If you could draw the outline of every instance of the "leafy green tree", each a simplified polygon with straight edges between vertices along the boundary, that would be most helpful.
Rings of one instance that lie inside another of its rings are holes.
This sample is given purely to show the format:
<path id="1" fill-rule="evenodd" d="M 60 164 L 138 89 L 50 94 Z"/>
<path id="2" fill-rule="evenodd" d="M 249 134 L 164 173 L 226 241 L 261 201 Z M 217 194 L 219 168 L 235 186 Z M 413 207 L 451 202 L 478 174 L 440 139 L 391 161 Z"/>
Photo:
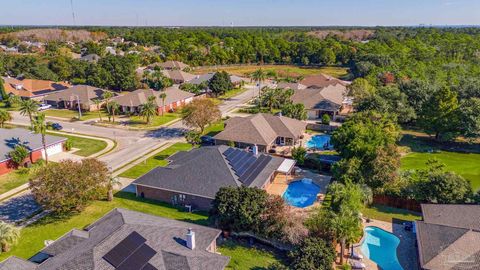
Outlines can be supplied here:
<path id="1" fill-rule="evenodd" d="M 31 128 L 33 128 L 33 115 L 37 113 L 38 109 L 38 103 L 35 101 L 31 99 L 25 99 L 20 101 L 20 114 L 26 116 L 28 115 L 31 125 Z"/>
<path id="2" fill-rule="evenodd" d="M 186 126 L 200 130 L 200 134 L 203 134 L 206 126 L 211 124 L 221 119 L 221 113 L 217 105 L 210 99 L 195 99 L 190 103 L 185 106 L 181 111 L 182 119 Z"/>
<path id="3" fill-rule="evenodd" d="M 80 161 L 64 160 L 58 163 L 50 163 L 46 166 L 35 169 L 30 179 L 30 188 L 35 199 L 44 209 L 49 210 L 58 215 L 64 215 L 73 212 L 79 212 L 93 200 L 104 198 L 107 193 L 110 181 L 110 173 L 105 163 L 99 161 L 95 159 L 84 159 Z"/>
<path id="4" fill-rule="evenodd" d="M 47 149 L 46 138 L 47 126 L 44 113 L 39 113 L 35 118 L 35 119 L 33 123 L 33 130 L 36 134 L 40 134 L 42 139 L 42 144 L 44 152 L 46 165 L 47 163 L 48 165 L 48 158 Z"/>
<path id="5" fill-rule="evenodd" d="M 362 100 L 375 94 L 376 90 L 375 87 L 370 84 L 367 79 L 361 78 L 356 78 L 351 84 L 347 86 L 348 91 L 348 95 L 353 97 L 355 101 L 356 100 Z"/>
<path id="6" fill-rule="evenodd" d="M 335 259 L 335 251 L 331 244 L 324 240 L 320 238 L 309 237 L 304 240 L 302 244 L 294 248 L 288 255 L 291 261 L 290 269 L 305 270 L 331 270 L 333 263 Z"/>
<path id="7" fill-rule="evenodd" d="M 144 81 L 148 86 L 150 88 L 159 91 L 164 89 L 173 85 L 173 81 L 165 76 L 161 71 L 155 71 L 151 73 L 150 73 L 145 76 Z"/>
<path id="8" fill-rule="evenodd" d="M 326 65 L 331 65 L 335 64 L 336 60 L 336 56 L 334 51 L 330 48 L 326 47 L 321 50 L 320 59 L 320 61 Z"/>
<path id="9" fill-rule="evenodd" d="M 5 222 L 1 221 L 0 222 L 0 241 L 2 252 L 9 252 L 11 246 L 17 243 L 19 238 L 20 238 L 20 230 L 19 228 Z"/>
<path id="10" fill-rule="evenodd" d="M 187 142 L 193 145 L 200 144 L 201 140 L 201 138 L 200 140 L 201 134 L 199 132 L 193 131 L 189 131 L 185 133 L 185 138 Z"/>
<path id="11" fill-rule="evenodd" d="M 18 166 L 22 164 L 24 160 L 28 157 L 30 153 L 28 149 L 25 146 L 21 145 L 16 145 L 12 151 L 10 153 L 9 151 L 9 156 L 14 163 Z"/>
<path id="12" fill-rule="evenodd" d="M 460 119 L 462 133 L 465 137 L 473 139 L 480 137 L 480 98 L 472 98 L 470 99 L 462 100 L 459 107 Z"/>
<path id="13" fill-rule="evenodd" d="M 300 103 L 295 103 L 297 104 L 288 104 L 282 107 L 282 115 L 299 120 L 306 120 L 308 117 L 304 104 Z"/>
<path id="14" fill-rule="evenodd" d="M 0 109 L 0 128 L 3 128 L 5 123 L 5 122 L 10 121 L 12 120 L 12 116 L 11 116 L 10 112 L 6 111 L 8 110 Z"/>
<path id="15" fill-rule="evenodd" d="M 301 146 L 297 147 L 294 147 L 292 150 L 292 158 L 298 163 L 296 164 L 302 165 L 304 164 L 307 152 L 305 148 Z"/>
<path id="16" fill-rule="evenodd" d="M 224 71 L 220 71 L 222 72 L 216 72 L 213 76 L 209 81 L 208 86 L 209 88 L 215 96 L 221 95 L 230 90 L 234 87 L 230 79 L 230 75 L 226 72 Z"/>

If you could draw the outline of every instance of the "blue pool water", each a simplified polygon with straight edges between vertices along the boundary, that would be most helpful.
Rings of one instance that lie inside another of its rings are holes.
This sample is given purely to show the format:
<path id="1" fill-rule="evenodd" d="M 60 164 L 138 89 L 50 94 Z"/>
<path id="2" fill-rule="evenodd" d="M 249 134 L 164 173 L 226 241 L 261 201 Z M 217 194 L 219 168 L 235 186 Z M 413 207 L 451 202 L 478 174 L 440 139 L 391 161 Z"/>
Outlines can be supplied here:
<path id="1" fill-rule="evenodd" d="M 370 226 L 365 228 L 365 233 L 363 241 L 361 245 L 361 250 L 363 254 L 371 260 L 378 264 L 383 270 L 403 270 L 403 269 L 398 260 L 396 251 L 400 241 L 398 237 L 388 232 L 377 227 Z"/>
<path id="2" fill-rule="evenodd" d="M 306 178 L 301 180 L 292 182 L 288 186 L 287 190 L 283 193 L 283 198 L 288 204 L 296 207 L 303 208 L 311 205 L 315 202 L 317 195 L 320 191 L 320 187 L 312 182 L 312 180 Z"/>
<path id="3" fill-rule="evenodd" d="M 323 150 L 329 149 L 333 146 L 330 144 L 330 140 L 331 136 L 329 135 L 314 135 L 306 144 L 307 148 L 313 148 Z"/>

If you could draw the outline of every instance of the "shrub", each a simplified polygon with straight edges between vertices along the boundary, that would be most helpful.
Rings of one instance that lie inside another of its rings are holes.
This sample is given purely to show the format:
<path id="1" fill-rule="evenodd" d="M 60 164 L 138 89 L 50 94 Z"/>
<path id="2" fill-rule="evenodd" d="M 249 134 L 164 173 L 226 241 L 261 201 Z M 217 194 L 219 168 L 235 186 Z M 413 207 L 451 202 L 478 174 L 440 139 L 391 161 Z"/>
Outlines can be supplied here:
<path id="1" fill-rule="evenodd" d="M 199 132 L 193 131 L 189 131 L 185 134 L 185 138 L 187 142 L 193 145 L 198 144 L 200 144 L 201 140 L 200 137 L 201 137 Z"/>
<path id="2" fill-rule="evenodd" d="M 70 139 L 69 139 L 65 142 L 64 146 L 66 151 L 70 151 L 73 147 L 73 141 Z"/>
<path id="3" fill-rule="evenodd" d="M 297 147 L 294 147 L 292 150 L 292 158 L 296 160 L 297 164 L 302 165 L 304 164 L 306 155 L 307 152 L 305 148 L 301 146 Z"/>
<path id="4" fill-rule="evenodd" d="M 321 120 L 322 124 L 327 125 L 329 125 L 331 120 L 330 116 L 327 114 L 325 114 L 323 115 Z"/>
<path id="5" fill-rule="evenodd" d="M 305 239 L 300 245 L 290 252 L 288 256 L 292 262 L 291 261 L 290 267 L 291 269 L 302 270 L 331 270 L 336 255 L 333 246 L 329 243 L 322 239 L 313 237 L 305 238 Z"/>
<path id="6" fill-rule="evenodd" d="M 20 230 L 19 228 L 5 222 L 1 221 L 0 222 L 0 241 L 2 252 L 7 252 L 10 250 L 10 246 L 17 243 L 18 240 L 20 236 Z"/>
<path id="7" fill-rule="evenodd" d="M 30 152 L 29 151 L 25 146 L 21 145 L 17 145 L 13 148 L 15 149 L 9 153 L 9 156 L 11 159 L 17 166 L 22 164 L 24 160 L 28 157 Z"/>

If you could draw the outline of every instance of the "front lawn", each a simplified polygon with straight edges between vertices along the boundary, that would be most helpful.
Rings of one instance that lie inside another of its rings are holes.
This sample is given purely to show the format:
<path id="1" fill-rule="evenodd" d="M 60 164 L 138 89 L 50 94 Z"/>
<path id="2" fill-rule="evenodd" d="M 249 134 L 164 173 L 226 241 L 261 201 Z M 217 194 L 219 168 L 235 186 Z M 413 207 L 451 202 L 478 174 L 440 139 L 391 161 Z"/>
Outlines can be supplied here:
<path id="1" fill-rule="evenodd" d="M 124 177 L 128 178 L 135 179 L 139 177 L 153 169 L 159 166 L 166 166 L 168 163 L 167 158 L 172 155 L 179 151 L 187 151 L 191 149 L 192 145 L 188 143 L 176 143 L 171 146 L 156 154 L 148 158 L 144 161 L 138 164 L 119 175 L 120 177 Z"/>
<path id="2" fill-rule="evenodd" d="M 47 116 L 63 118 L 67 120 L 71 120 L 73 119 L 77 120 L 79 115 L 77 110 L 59 109 L 49 109 L 41 112 Z M 82 116 L 80 120 L 84 121 L 87 120 L 99 118 L 99 114 L 98 111 L 82 111 Z M 107 119 L 107 113 L 102 110 L 101 115 L 102 115 L 102 119 Z"/>
<path id="3" fill-rule="evenodd" d="M 229 99 L 238 95 L 239 95 L 247 90 L 246 88 L 235 88 L 229 91 L 228 91 L 222 95 L 218 96 L 217 98 L 221 100 L 228 99 Z"/>
<path id="4" fill-rule="evenodd" d="M 371 205 L 370 207 L 366 208 L 361 211 L 364 217 L 367 217 L 371 219 L 379 220 L 388 222 L 392 222 L 401 223 L 404 221 L 412 221 L 421 219 L 420 213 L 415 212 L 403 209 L 395 208 L 387 206 L 381 205 Z"/>
<path id="5" fill-rule="evenodd" d="M 29 179 L 30 169 L 26 168 L 21 168 L 17 170 L 15 170 L 0 176 L 0 194 L 2 194 L 8 191 L 18 187 L 28 182 Z"/>
<path id="6" fill-rule="evenodd" d="M 271 250 L 256 248 L 258 247 L 250 247 L 246 245 L 230 241 L 226 241 L 218 246 L 218 251 L 223 255 L 231 257 L 230 262 L 226 268 L 227 269 L 235 270 L 252 269 L 267 269 L 268 266 L 275 262 L 280 262 L 278 254 L 273 253 Z"/>
<path id="7" fill-rule="evenodd" d="M 78 148 L 79 150 L 74 152 L 75 155 L 83 156 L 86 157 L 99 152 L 106 148 L 107 147 L 107 143 L 105 141 L 101 140 L 86 138 L 69 135 L 64 134 L 52 133 L 48 133 L 51 135 L 62 137 L 64 137 L 73 142 L 72 148 Z"/>
<path id="8" fill-rule="evenodd" d="M 214 136 L 224 130 L 224 121 L 222 120 L 220 121 L 212 124 L 205 128 L 204 133 L 204 135 L 210 136 Z"/>
<path id="9" fill-rule="evenodd" d="M 208 224 L 206 215 L 202 213 L 192 213 L 184 212 L 167 204 L 146 199 L 137 198 L 134 194 L 121 192 L 118 192 L 112 202 L 102 201 L 95 201 L 82 212 L 63 219 L 56 219 L 51 216 L 48 216 L 33 224 L 22 229 L 21 236 L 17 245 L 12 248 L 10 252 L 4 252 L 0 254 L 0 261 L 12 255 L 27 259 L 35 254 L 43 248 L 45 240 L 55 240 L 73 228 L 82 229 L 103 216 L 108 212 L 114 208 L 124 208 L 173 219 L 205 225 Z"/>
<path id="10" fill-rule="evenodd" d="M 181 116 L 177 113 L 164 113 L 163 117 L 162 115 L 155 116 L 151 119 L 151 123 L 147 124 L 146 120 L 144 117 L 140 116 L 132 116 L 129 118 L 128 125 L 132 127 L 139 128 L 149 128 L 158 127 L 165 124 L 177 119 Z"/>

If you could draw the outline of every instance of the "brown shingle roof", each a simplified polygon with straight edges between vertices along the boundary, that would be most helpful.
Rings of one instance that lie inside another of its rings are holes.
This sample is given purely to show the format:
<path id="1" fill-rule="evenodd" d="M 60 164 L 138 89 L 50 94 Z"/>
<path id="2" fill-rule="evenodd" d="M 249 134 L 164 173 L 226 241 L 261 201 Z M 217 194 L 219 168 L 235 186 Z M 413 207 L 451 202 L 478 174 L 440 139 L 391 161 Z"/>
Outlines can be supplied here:
<path id="1" fill-rule="evenodd" d="M 148 101 L 148 97 L 152 96 L 156 97 L 155 101 L 158 106 L 162 106 L 162 100 L 158 97 L 162 93 L 166 93 L 165 105 L 167 105 L 190 98 L 194 96 L 194 94 L 181 90 L 176 87 L 170 87 L 162 91 L 155 91 L 151 89 L 139 89 L 121 96 L 119 96 L 112 98 L 122 106 L 140 106 Z"/>
<path id="2" fill-rule="evenodd" d="M 431 204 L 422 204 L 422 209 L 424 220 L 416 222 L 417 226 L 417 237 L 419 253 L 419 261 L 423 269 L 447 270 L 454 269 L 480 269 L 480 205 L 453 205 Z"/>
<path id="3" fill-rule="evenodd" d="M 322 74 L 317 74 L 319 75 L 314 75 L 306 77 L 302 80 L 299 83 L 306 86 L 307 87 L 313 87 L 322 88 L 327 86 L 332 85 L 340 84 L 344 86 L 348 85 L 348 83 L 328 75 Z"/>
<path id="4" fill-rule="evenodd" d="M 186 82 L 196 78 L 196 76 L 192 74 L 185 72 L 181 70 L 173 69 L 175 70 L 163 70 L 162 73 L 167 77 L 175 81 Z"/>
<path id="5" fill-rule="evenodd" d="M 165 61 L 167 62 L 160 63 L 156 63 L 149 66 L 149 67 L 153 68 L 153 67 L 157 66 L 161 67 L 165 69 L 177 69 L 182 70 L 188 67 L 190 67 L 189 66 L 179 61 Z"/>
<path id="6" fill-rule="evenodd" d="M 304 104 L 307 110 L 318 109 L 323 110 L 338 110 L 341 106 L 347 91 L 346 86 L 339 84 L 329 85 L 322 88 L 310 87 L 305 89 L 301 89 L 295 90 L 294 94 L 291 99 L 293 103 L 300 103 Z"/>
<path id="7" fill-rule="evenodd" d="M 7 93 L 10 93 L 19 96 L 28 98 L 47 94 L 56 91 L 67 89 L 71 85 L 64 82 L 56 82 L 45 80 L 26 79 L 20 80 L 15 78 L 3 77 L 2 78 L 4 81 L 4 87 Z"/>
<path id="8" fill-rule="evenodd" d="M 225 130 L 216 135 L 214 139 L 229 141 L 239 142 L 251 144 L 265 145 L 269 145 L 278 137 L 297 138 L 302 135 L 306 127 L 306 123 L 291 118 L 280 116 L 276 116 L 269 114 L 260 113 L 247 117 L 235 117 L 230 119 L 225 122 Z"/>
<path id="9" fill-rule="evenodd" d="M 94 99 L 102 99 L 103 94 L 106 90 L 99 88 L 86 85 L 76 85 L 63 91 L 47 95 L 44 99 L 48 101 L 52 101 L 57 102 L 63 100 L 77 100 L 77 95 L 81 104 L 92 105 Z"/>

